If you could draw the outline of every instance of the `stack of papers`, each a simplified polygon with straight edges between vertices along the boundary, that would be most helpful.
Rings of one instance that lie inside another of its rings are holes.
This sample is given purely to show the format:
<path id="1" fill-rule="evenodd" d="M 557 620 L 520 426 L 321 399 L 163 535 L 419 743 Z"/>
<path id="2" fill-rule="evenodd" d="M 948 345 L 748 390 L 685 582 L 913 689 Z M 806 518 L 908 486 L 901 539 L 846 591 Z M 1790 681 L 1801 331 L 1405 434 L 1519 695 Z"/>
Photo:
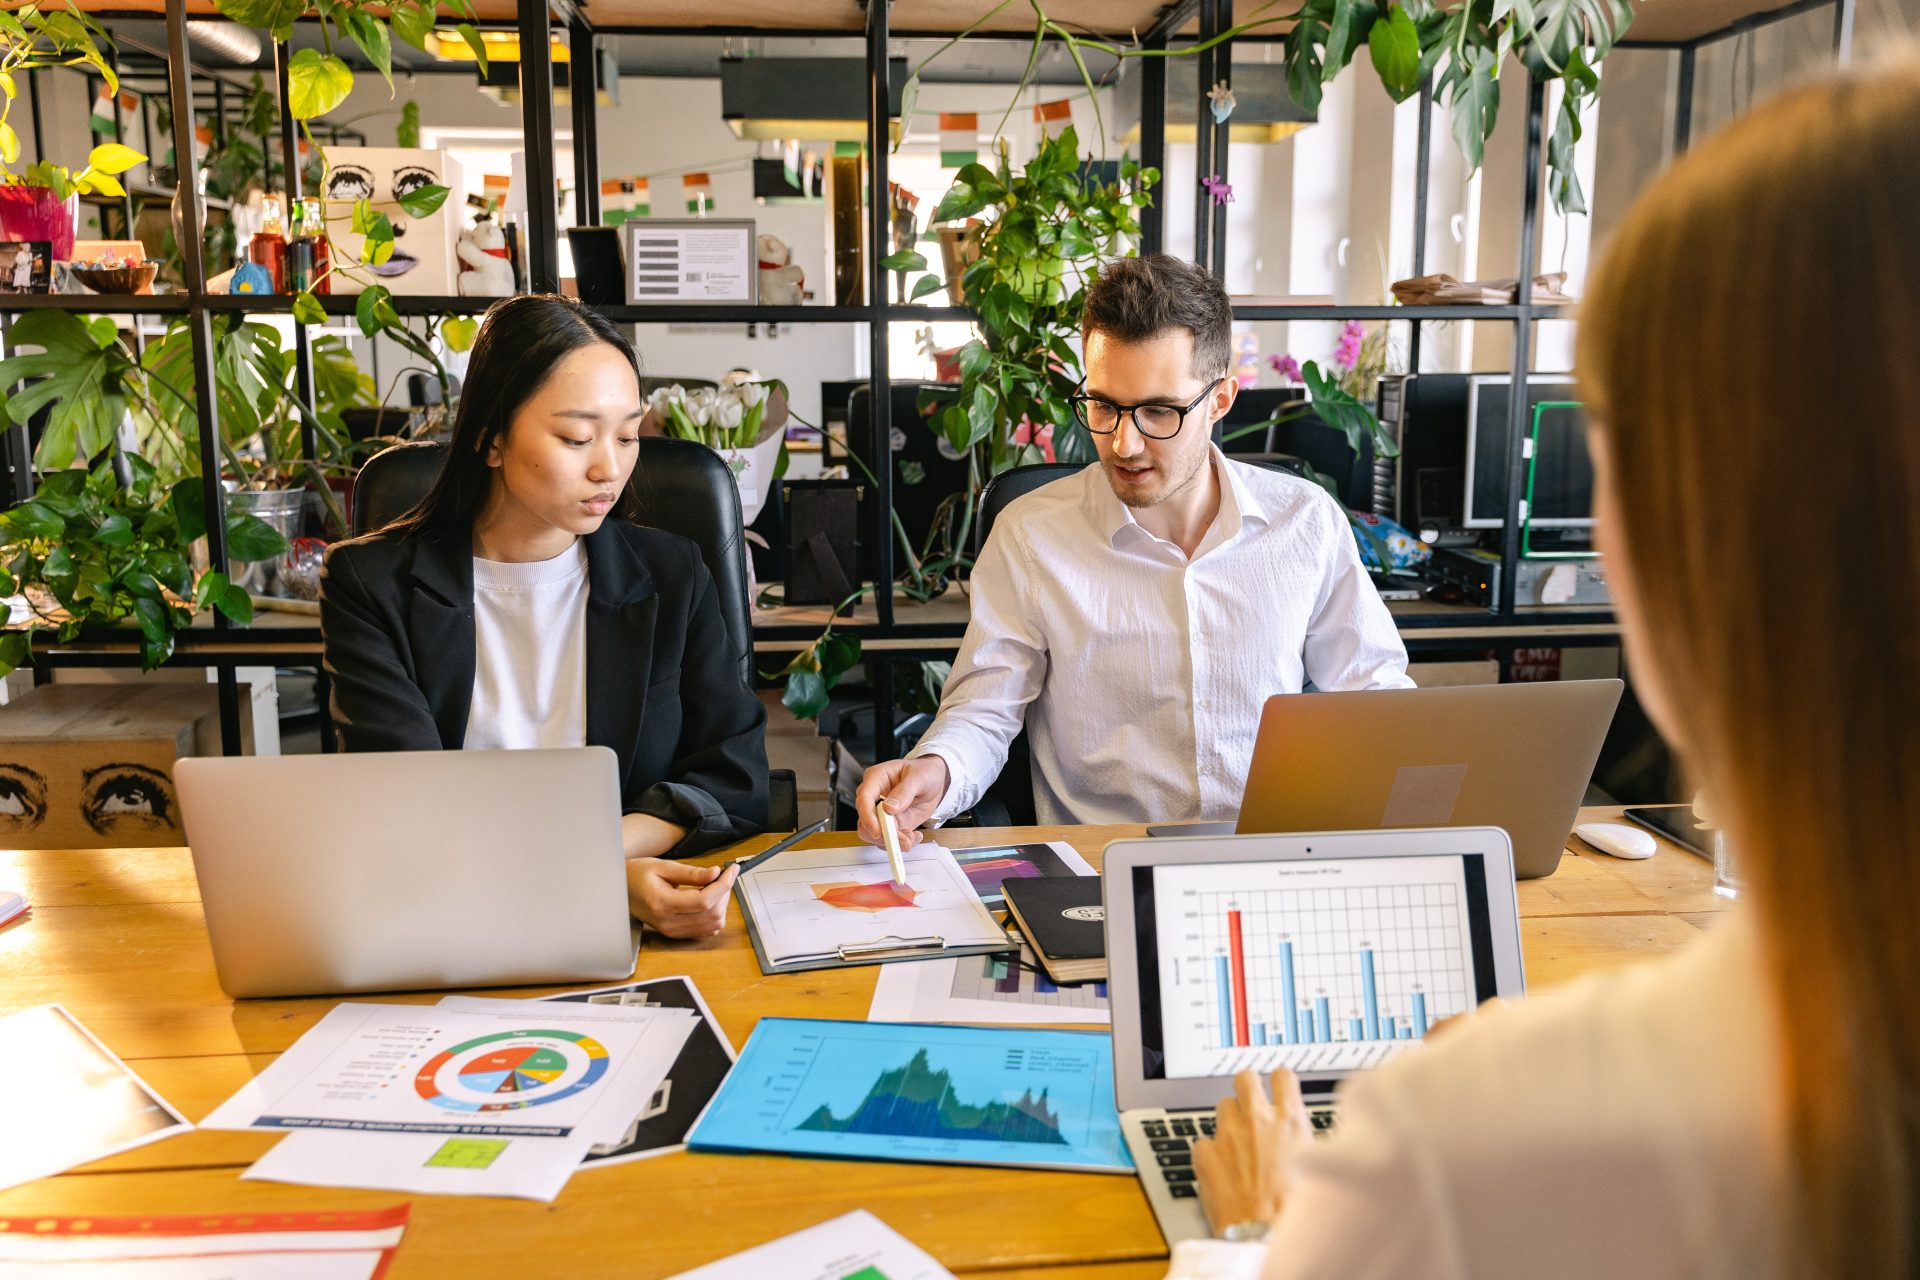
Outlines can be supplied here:
<path id="1" fill-rule="evenodd" d="M 167 1280 L 212 1276 L 232 1280 L 375 1280 L 390 1264 L 408 1221 L 409 1205 L 384 1210 L 230 1215 L 51 1218 L 35 1215 L 0 1221 L 0 1275 L 51 1273 L 67 1277 Z"/>
<path id="2" fill-rule="evenodd" d="M 867 1211 L 860 1210 L 682 1274 L 673 1280 L 761 1280 L 772 1275 L 787 1280 L 921 1280 L 953 1280 L 952 1274 L 930 1256 Z"/>
<path id="3" fill-rule="evenodd" d="M 31 905 L 23 894 L 0 889 L 0 926 L 29 910 Z"/>
<path id="4" fill-rule="evenodd" d="M 24 1010 L 0 1019 L 0 1189 L 43 1177 L 192 1128 L 182 1115 L 150 1089 L 137 1075 L 57 1004 Z"/>
<path id="5" fill-rule="evenodd" d="M 314 1185 L 365 1187 L 442 1194 L 498 1195 L 551 1201 L 594 1146 L 624 1142 L 636 1117 L 647 1112 L 700 1017 L 688 1008 L 451 997 L 437 1007 L 344 1002 L 206 1120 L 204 1128 L 294 1131 L 248 1171 L 246 1178 Z"/>

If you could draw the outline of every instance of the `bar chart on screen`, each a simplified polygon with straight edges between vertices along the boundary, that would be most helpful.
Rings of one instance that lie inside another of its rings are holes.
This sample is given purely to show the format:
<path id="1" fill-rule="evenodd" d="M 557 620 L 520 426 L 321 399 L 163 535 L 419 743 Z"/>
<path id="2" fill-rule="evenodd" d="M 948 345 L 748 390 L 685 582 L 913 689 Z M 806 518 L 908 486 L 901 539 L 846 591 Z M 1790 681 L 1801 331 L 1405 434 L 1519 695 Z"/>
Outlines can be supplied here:
<path id="1" fill-rule="evenodd" d="M 1438 859 L 1441 875 L 1379 882 L 1369 874 L 1315 874 L 1303 865 L 1290 882 L 1236 884 L 1195 881 L 1175 896 L 1175 918 L 1160 923 L 1175 934 L 1161 964 L 1167 1025 L 1168 1075 L 1224 1075 L 1242 1068 L 1341 1071 L 1376 1065 L 1415 1043 L 1438 1021 L 1468 1009 L 1475 987 L 1463 885 Z"/>

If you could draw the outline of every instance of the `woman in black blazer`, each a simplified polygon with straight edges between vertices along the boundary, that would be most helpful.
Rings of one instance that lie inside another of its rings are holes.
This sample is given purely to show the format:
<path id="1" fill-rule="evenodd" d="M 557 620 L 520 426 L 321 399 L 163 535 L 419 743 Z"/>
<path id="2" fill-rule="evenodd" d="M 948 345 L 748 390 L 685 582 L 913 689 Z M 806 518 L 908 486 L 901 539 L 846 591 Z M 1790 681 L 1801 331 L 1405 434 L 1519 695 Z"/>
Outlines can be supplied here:
<path id="1" fill-rule="evenodd" d="M 321 602 L 325 665 L 332 679 L 332 713 L 348 751 L 605 745 L 618 755 L 631 911 L 669 936 L 704 936 L 722 927 L 733 873 L 670 862 L 759 832 L 768 820 L 764 708 L 743 680 L 700 550 L 687 539 L 630 524 L 641 400 L 635 351 L 610 322 L 562 297 L 521 295 L 492 307 L 476 341 L 444 469 L 423 503 L 386 529 L 329 549 Z"/>

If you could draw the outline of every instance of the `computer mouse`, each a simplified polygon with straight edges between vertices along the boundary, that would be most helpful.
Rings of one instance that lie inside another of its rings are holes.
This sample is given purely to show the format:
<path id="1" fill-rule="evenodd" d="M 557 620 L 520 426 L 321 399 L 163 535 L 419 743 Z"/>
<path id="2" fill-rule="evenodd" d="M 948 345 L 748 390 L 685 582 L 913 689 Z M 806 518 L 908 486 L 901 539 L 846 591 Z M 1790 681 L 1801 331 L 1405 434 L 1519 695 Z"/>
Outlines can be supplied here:
<path id="1" fill-rule="evenodd" d="M 1644 859 L 1653 856 L 1657 849 L 1657 843 L 1652 835 L 1638 828 L 1621 824 L 1596 822 L 1579 825 L 1574 833 L 1603 853 L 1625 859 Z"/>

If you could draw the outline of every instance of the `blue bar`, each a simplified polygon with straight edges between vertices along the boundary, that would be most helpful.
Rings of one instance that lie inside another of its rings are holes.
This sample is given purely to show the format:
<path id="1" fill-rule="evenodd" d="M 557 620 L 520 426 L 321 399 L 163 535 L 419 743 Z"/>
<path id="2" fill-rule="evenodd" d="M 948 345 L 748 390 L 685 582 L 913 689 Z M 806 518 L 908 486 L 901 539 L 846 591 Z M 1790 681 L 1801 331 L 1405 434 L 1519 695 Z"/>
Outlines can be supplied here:
<path id="1" fill-rule="evenodd" d="M 1234 1047 L 1234 1029 L 1232 1017 L 1230 970 L 1228 956 L 1223 955 L 1216 957 L 1217 986 L 1220 1020 L 1219 1048 Z"/>
<path id="2" fill-rule="evenodd" d="M 1049 994 L 1056 993 L 1058 989 L 1056 985 L 1044 971 L 1034 975 L 1036 993 L 1043 994 Z"/>
<path id="3" fill-rule="evenodd" d="M 1375 980 L 1374 957 L 1372 950 L 1363 948 L 1360 953 L 1362 973 L 1363 995 L 1364 1038 L 1369 1041 L 1381 1038 L 1379 1034 L 1378 1005 Z"/>
<path id="4" fill-rule="evenodd" d="M 1412 1034 L 1411 1029 L 1407 1026 L 1403 1024 L 1398 1027 L 1398 1039 L 1412 1039 Z"/>
<path id="5" fill-rule="evenodd" d="M 1350 1019 L 1350 1041 L 1362 1041 L 1365 1023 L 1362 1018 L 1355 1017 Z"/>
<path id="6" fill-rule="evenodd" d="M 1266 1044 L 1265 1023 L 1255 1022 L 1250 1025 L 1250 1043 L 1254 1045 L 1262 1045 Z"/>
<path id="7" fill-rule="evenodd" d="M 1108 998 L 1107 984 L 1104 980 L 1094 984 L 1095 995 L 1100 999 L 1104 1000 Z"/>
<path id="8" fill-rule="evenodd" d="M 1281 943 L 1280 952 L 1281 974 L 1281 1003 L 1285 1011 L 1282 1029 L 1285 1043 L 1292 1044 L 1311 1039 L 1310 1031 L 1303 1033 L 1296 1025 L 1296 998 L 1292 943 L 1288 941 Z"/>
<path id="9" fill-rule="evenodd" d="M 1413 1034 L 1416 1038 L 1424 1036 L 1428 1028 L 1425 993 L 1416 991 L 1412 995 L 1412 1018 Z"/>
<path id="10" fill-rule="evenodd" d="M 1315 998 L 1316 1027 L 1316 1042 L 1331 1042 L 1333 1038 L 1331 1018 L 1328 997 L 1323 996 Z"/>
<path id="11" fill-rule="evenodd" d="M 1313 1043 L 1315 1036 L 1314 1019 L 1311 1009 L 1304 1008 L 1298 1011 L 1298 1020 L 1297 1024 L 1299 1037 L 1298 1043 Z"/>

